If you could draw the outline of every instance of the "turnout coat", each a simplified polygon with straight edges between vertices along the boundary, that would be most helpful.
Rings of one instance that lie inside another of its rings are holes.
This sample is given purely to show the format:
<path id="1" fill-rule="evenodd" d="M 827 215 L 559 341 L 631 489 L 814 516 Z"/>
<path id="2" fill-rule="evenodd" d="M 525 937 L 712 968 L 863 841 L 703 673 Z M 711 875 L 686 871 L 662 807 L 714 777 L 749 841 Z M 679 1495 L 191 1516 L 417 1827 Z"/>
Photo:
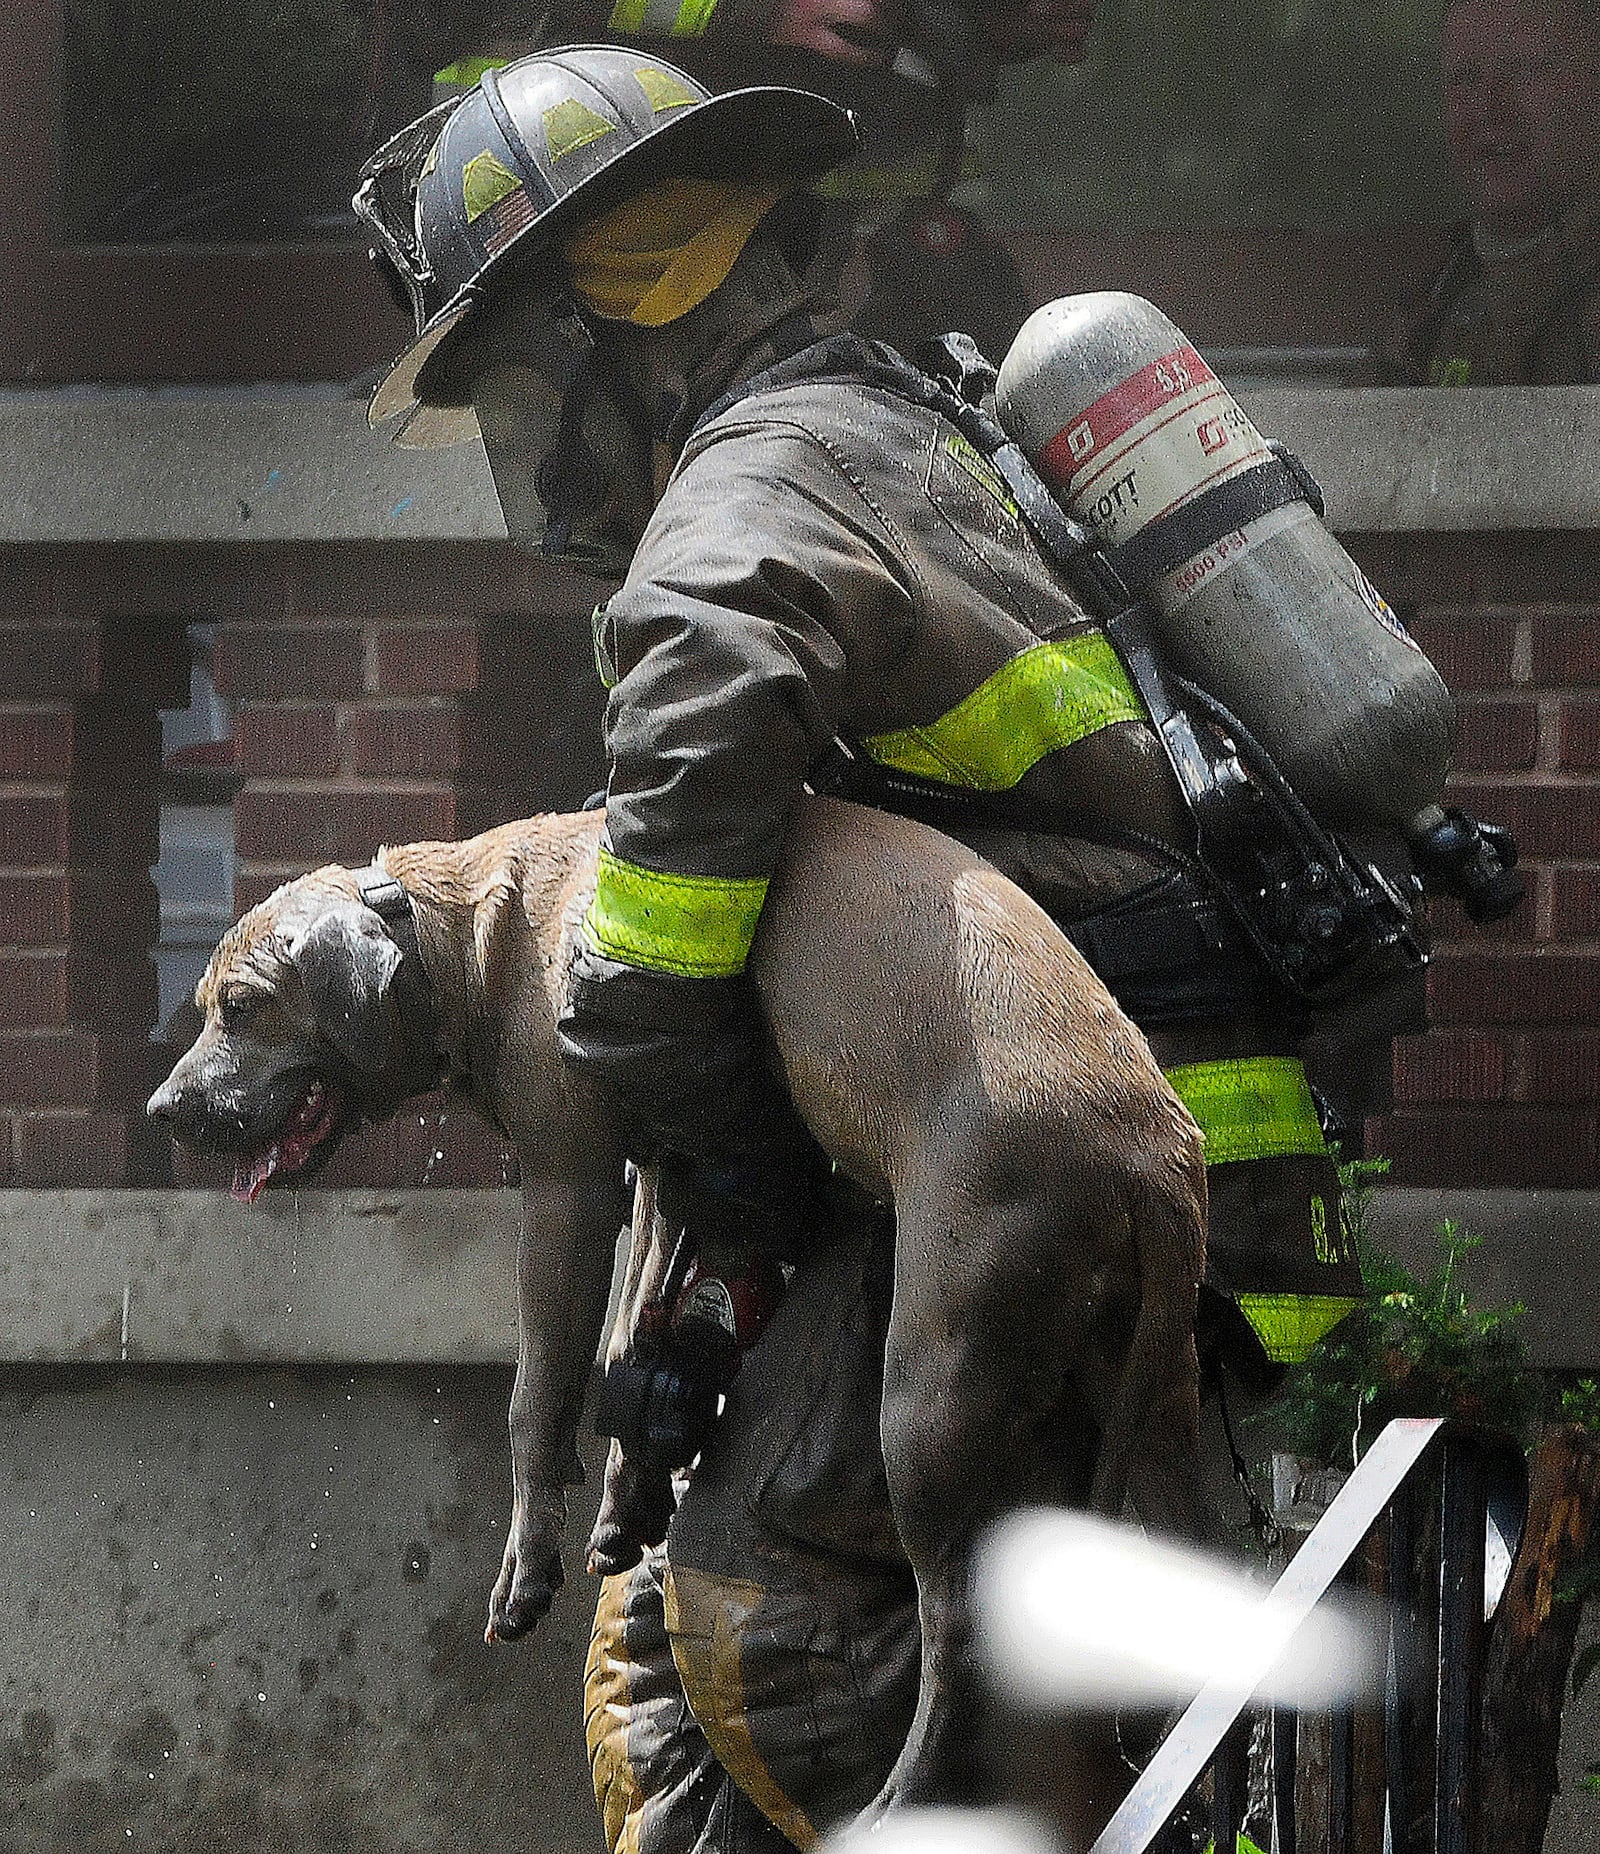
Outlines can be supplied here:
<path id="1" fill-rule="evenodd" d="M 1152 730 L 1115 654 L 1021 520 L 1006 487 L 950 421 L 904 392 L 905 363 L 849 337 L 817 346 L 736 388 L 692 432 L 620 590 L 595 613 L 596 666 L 608 687 L 608 840 L 587 934 L 613 971 L 670 974 L 688 988 L 736 981 L 793 808 L 810 786 L 916 810 L 979 849 L 1040 901 L 1080 945 L 1142 1029 L 1208 1138 L 1210 1315 L 1220 1341 L 1249 1375 L 1296 1357 L 1358 1301 L 1361 1276 L 1340 1227 L 1337 1180 L 1299 1049 L 1306 1024 L 1275 994 L 1187 855 L 1193 836 Z M 589 1664 L 588 1723 L 595 1782 L 611 1845 L 650 1853 L 801 1845 L 872 1798 L 901 1745 L 916 1692 L 915 1586 L 896 1542 L 876 1436 L 890 1231 L 887 1215 L 863 1210 L 857 1228 L 828 1233 L 745 1364 L 660 1553 L 604 1587 Z"/>

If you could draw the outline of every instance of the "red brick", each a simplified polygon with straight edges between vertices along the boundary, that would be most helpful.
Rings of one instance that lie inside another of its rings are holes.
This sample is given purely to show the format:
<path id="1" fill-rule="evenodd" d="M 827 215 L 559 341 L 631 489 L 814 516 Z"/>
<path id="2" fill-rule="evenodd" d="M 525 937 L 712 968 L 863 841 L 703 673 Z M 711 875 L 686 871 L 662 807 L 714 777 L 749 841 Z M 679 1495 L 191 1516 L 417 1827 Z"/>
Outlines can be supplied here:
<path id="1" fill-rule="evenodd" d="M 126 703 L 134 699 L 151 708 L 187 708 L 191 691 L 191 658 L 185 615 L 171 612 L 150 613 L 125 609 L 108 612 L 97 626 L 97 690 L 107 699 Z"/>
<path id="2" fill-rule="evenodd" d="M 141 949 L 113 957 L 100 952 L 86 954 L 52 950 L 20 953 L 0 952 L 0 1024 L 10 1028 L 76 1027 L 144 1034 L 155 1022 L 157 1007 L 156 967 Z"/>
<path id="3" fill-rule="evenodd" d="M 222 1156 L 196 1153 L 172 1142 L 170 1159 L 173 1183 L 179 1189 L 226 1190 L 231 1184 L 235 1169 L 234 1160 Z"/>
<path id="4" fill-rule="evenodd" d="M 1354 558 L 1397 611 L 1403 607 L 1470 606 L 1482 602 L 1495 579 L 1494 562 L 1481 537 L 1458 532 L 1449 534 L 1344 535 L 1340 537 Z M 1401 612 L 1409 625 L 1411 615 Z"/>
<path id="5" fill-rule="evenodd" d="M 375 639 L 374 689 L 376 693 L 398 695 L 450 694 L 473 690 L 479 686 L 482 634 L 477 622 L 431 622 L 382 626 Z"/>
<path id="6" fill-rule="evenodd" d="M 1535 763 L 1539 737 L 1539 713 L 1533 702 L 1465 702 L 1459 707 L 1460 735 L 1455 764 L 1458 771 L 1508 771 L 1532 769 Z"/>
<path id="7" fill-rule="evenodd" d="M 458 1102 L 444 1104 L 437 1095 L 406 1104 L 393 1119 L 346 1140 L 318 1176 L 318 1184 L 338 1188 L 364 1185 L 388 1188 L 498 1187 L 506 1183 L 506 1149 L 502 1138 L 471 1109 Z M 437 1122 L 441 1104 L 446 1112 L 442 1129 Z"/>
<path id="8" fill-rule="evenodd" d="M 9 1028 L 65 1026 L 72 1022 L 72 992 L 69 957 L 62 953 L 51 952 L 21 956 L 0 955 L 0 1023 Z"/>
<path id="9" fill-rule="evenodd" d="M 85 1106 L 95 1104 L 143 1104 L 155 1060 L 150 1043 L 135 1039 L 116 1038 L 75 1030 L 0 1035 L 0 1102 L 40 1106 Z"/>
<path id="10" fill-rule="evenodd" d="M 1504 1042 L 1494 1037 L 1435 1033 L 1397 1038 L 1395 1045 L 1394 1100 L 1400 1106 L 1429 1103 L 1490 1102 L 1504 1098 L 1507 1091 L 1507 1056 Z"/>
<path id="11" fill-rule="evenodd" d="M 1447 611 L 1427 607 L 1410 622 L 1411 633 L 1453 690 L 1504 688 L 1510 686 L 1518 620 L 1514 612 L 1473 610 Z"/>
<path id="12" fill-rule="evenodd" d="M 0 701 L 28 698 L 67 699 L 100 691 L 125 702 L 137 698 L 158 706 L 185 706 L 189 697 L 189 652 L 182 618 L 164 615 L 156 617 L 110 615 L 101 620 L 0 626 Z"/>
<path id="13" fill-rule="evenodd" d="M 45 795 L 0 793 L 0 865 L 29 866 L 66 863 L 70 853 L 70 812 L 65 792 Z"/>
<path id="14" fill-rule="evenodd" d="M 96 696 L 78 706 L 75 716 L 72 778 L 84 784 L 107 784 L 118 787 L 136 784 L 154 785 L 160 779 L 162 760 L 161 726 L 156 704 L 140 697 L 131 701 L 121 695 Z"/>
<path id="15" fill-rule="evenodd" d="M 1557 940 L 1576 940 L 1600 938 L 1600 868 L 1571 868 L 1553 870 L 1552 933 Z"/>
<path id="16" fill-rule="evenodd" d="M 1524 1039 L 1523 1079 L 1517 1096 L 1528 1101 L 1578 1105 L 1600 1103 L 1600 1030 L 1574 1033 L 1533 1033 Z"/>
<path id="17" fill-rule="evenodd" d="M 339 771 L 340 751 L 336 711 L 330 706 L 245 703 L 236 715 L 235 732 L 239 744 L 240 766 L 249 777 L 333 777 Z"/>
<path id="18" fill-rule="evenodd" d="M 24 1186 L 87 1187 L 120 1185 L 134 1181 L 143 1117 L 119 1111 L 79 1112 L 56 1111 L 16 1116 L 16 1184 Z"/>
<path id="19" fill-rule="evenodd" d="M 1532 948 L 1540 915 L 1540 891 L 1549 878 L 1549 871 L 1537 864 L 1520 864 L 1524 887 L 1523 898 L 1510 914 L 1497 921 L 1479 924 L 1470 920 L 1461 904 L 1451 897 L 1429 896 L 1427 912 L 1430 932 L 1436 948 L 1475 951 L 1487 946 Z"/>
<path id="20" fill-rule="evenodd" d="M 1428 991 L 1430 1021 L 1438 1025 L 1539 1024 L 1585 1024 L 1600 1021 L 1600 960 L 1579 954 L 1440 953 L 1429 972 Z"/>
<path id="21" fill-rule="evenodd" d="M 261 902 L 286 881 L 304 872 L 305 864 L 251 864 L 236 868 L 233 889 L 233 913 L 236 920 Z"/>
<path id="22" fill-rule="evenodd" d="M 1583 607 L 1595 603 L 1595 586 L 1600 583 L 1600 537 L 1592 531 L 1500 531 L 1480 536 L 1493 568 L 1488 581 L 1496 598 L 1506 602 Z"/>
<path id="23" fill-rule="evenodd" d="M 383 844 L 453 836 L 456 812 L 453 794 L 440 791 L 286 791 L 251 785 L 240 794 L 235 806 L 237 852 L 242 859 L 310 868 L 334 860 L 353 867 L 363 863 Z"/>
<path id="24" fill-rule="evenodd" d="M 1533 619 L 1532 678 L 1537 686 L 1600 686 L 1600 615 L 1590 612 L 1536 613 Z"/>
<path id="25" fill-rule="evenodd" d="M 456 775 L 462 768 L 465 757 L 463 714 L 454 702 L 424 706 L 361 706 L 351 711 L 347 719 L 354 773 L 364 777 L 412 777 Z"/>
<path id="26" fill-rule="evenodd" d="M 74 707 L 12 709 L 0 715 L 0 780 L 53 782 L 107 780 L 119 784 L 155 782 L 160 770 L 160 729 L 155 708 L 93 698 Z"/>
<path id="27" fill-rule="evenodd" d="M 213 659 L 213 677 L 220 692 L 241 697 L 291 698 L 296 697 L 329 698 L 359 694 L 363 684 L 363 637 L 358 627 L 302 624 L 285 626 L 232 623 L 219 628 Z"/>
<path id="28" fill-rule="evenodd" d="M 1557 786 L 1541 784 L 1499 785 L 1451 781 L 1451 800 L 1480 818 L 1507 826 L 1515 833 L 1522 856 L 1572 860 L 1600 857 L 1600 781 Z"/>
<path id="29" fill-rule="evenodd" d="M 51 946 L 71 941 L 84 945 L 131 949 L 153 943 L 158 931 L 158 903 L 154 884 L 145 873 L 129 872 L 97 871 L 0 874 L 0 945 Z"/>
<path id="30" fill-rule="evenodd" d="M 0 715 L 0 779 L 11 781 L 66 780 L 73 769 L 74 719 L 71 710 L 34 708 L 8 711 Z"/>
<path id="31" fill-rule="evenodd" d="M 97 1096 L 99 1079 L 97 1038 L 85 1033 L 65 1031 L 28 1036 L 0 1034 L 0 1100 L 10 1105 L 64 1106 L 90 1104 Z"/>
<path id="32" fill-rule="evenodd" d="M 49 946 L 68 939 L 71 913 L 69 876 L 59 873 L 0 875 L 0 945 Z"/>
<path id="33" fill-rule="evenodd" d="M 423 619 L 469 616 L 486 610 L 587 614 L 595 602 L 614 589 L 573 575 L 550 572 L 547 563 L 512 546 L 509 542 L 417 543 L 388 542 L 311 546 L 283 551 L 282 558 L 293 567 L 292 610 L 298 615 L 320 618 L 346 616 L 364 619 L 374 612 Z"/>
<path id="34" fill-rule="evenodd" d="M 0 627 L 0 699 L 69 699 L 94 689 L 98 678 L 99 662 L 94 625 L 80 622 L 64 624 L 8 624 Z"/>
<path id="35" fill-rule="evenodd" d="M 1475 1108 L 1415 1109 L 1398 1112 L 1381 1122 L 1372 1123 L 1369 1145 L 1391 1158 L 1391 1184 L 1437 1187 L 1493 1186 L 1502 1187 L 1590 1188 L 1600 1182 L 1595 1113 L 1553 1108 Z"/>
<path id="36" fill-rule="evenodd" d="M 1600 771 L 1600 701 L 1568 701 L 1561 704 L 1559 726 L 1559 766 L 1568 771 Z"/>

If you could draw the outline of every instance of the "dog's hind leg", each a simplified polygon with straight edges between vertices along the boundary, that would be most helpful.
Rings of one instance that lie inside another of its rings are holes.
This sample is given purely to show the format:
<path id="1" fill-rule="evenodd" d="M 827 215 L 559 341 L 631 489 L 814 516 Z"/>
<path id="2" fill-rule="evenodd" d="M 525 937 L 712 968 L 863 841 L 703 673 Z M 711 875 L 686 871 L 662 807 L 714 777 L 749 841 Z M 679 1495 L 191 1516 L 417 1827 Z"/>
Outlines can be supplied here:
<path id="1" fill-rule="evenodd" d="M 879 1803 L 968 1801 L 982 1791 L 980 1706 L 971 1651 L 968 1593 L 973 1549 L 983 1529 L 1000 1514 L 1026 1504 L 1084 1504 L 1093 1472 L 1096 1437 L 1075 1381 L 1098 1324 L 1132 1328 L 1139 1287 L 1127 1230 L 1093 1215 L 1085 1193 L 1045 1178 L 1013 1148 L 983 1168 L 966 1163 L 960 1185 L 939 1174 L 903 1186 L 897 1205 L 895 1295 L 887 1346 L 881 1430 L 889 1489 L 899 1532 L 917 1577 L 924 1645 L 917 1718 Z"/>

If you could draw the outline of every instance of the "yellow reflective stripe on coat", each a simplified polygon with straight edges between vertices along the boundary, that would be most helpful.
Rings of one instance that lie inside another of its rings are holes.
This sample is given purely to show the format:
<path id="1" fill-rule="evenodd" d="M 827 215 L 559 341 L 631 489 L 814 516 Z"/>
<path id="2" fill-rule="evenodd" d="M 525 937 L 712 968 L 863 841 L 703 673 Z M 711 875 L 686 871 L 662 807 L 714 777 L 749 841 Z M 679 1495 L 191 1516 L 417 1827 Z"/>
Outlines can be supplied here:
<path id="1" fill-rule="evenodd" d="M 624 36 L 651 34 L 681 38 L 699 38 L 707 31 L 718 0 L 617 0 L 607 22 L 607 32 Z"/>
<path id="2" fill-rule="evenodd" d="M 1205 1135 L 1207 1165 L 1291 1156 L 1327 1157 L 1328 1151 L 1302 1062 L 1292 1057 L 1262 1057 L 1224 1059 L 1177 1066 L 1164 1072 L 1167 1079 Z"/>
<path id="3" fill-rule="evenodd" d="M 587 939 L 601 954 L 629 965 L 695 977 L 730 976 L 742 972 L 768 886 L 768 877 L 724 878 L 659 872 L 622 859 L 601 845 L 595 896 L 582 925 Z"/>
<path id="4" fill-rule="evenodd" d="M 1011 659 L 954 708 L 931 723 L 870 737 L 862 745 L 876 763 L 939 782 L 982 791 L 1009 790 L 1048 753 L 1074 744 L 1118 722 L 1144 721 L 1145 711 L 1110 643 L 1099 633 L 1091 632 L 1069 639 L 1039 644 Z"/>
<path id="5" fill-rule="evenodd" d="M 1286 1293 L 1268 1294 L 1237 1292 L 1234 1297 L 1272 1363 L 1294 1364 L 1302 1362 L 1312 1347 L 1343 1319 L 1363 1304 L 1358 1297 L 1309 1295 Z"/>

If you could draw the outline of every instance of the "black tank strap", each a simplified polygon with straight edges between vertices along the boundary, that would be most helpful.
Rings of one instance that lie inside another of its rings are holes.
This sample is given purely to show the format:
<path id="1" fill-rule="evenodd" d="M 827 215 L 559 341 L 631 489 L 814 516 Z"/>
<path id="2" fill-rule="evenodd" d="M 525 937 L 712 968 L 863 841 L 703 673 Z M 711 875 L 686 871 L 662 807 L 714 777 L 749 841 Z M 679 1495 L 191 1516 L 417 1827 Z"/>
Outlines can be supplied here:
<path id="1" fill-rule="evenodd" d="M 1160 521 L 1151 523 L 1125 544 L 1110 551 L 1109 557 L 1124 583 L 1139 591 L 1176 569 L 1219 540 L 1273 510 L 1297 502 L 1307 502 L 1320 518 L 1325 511 L 1320 488 L 1303 463 L 1282 445 L 1272 443 L 1272 458 L 1207 490 Z"/>

